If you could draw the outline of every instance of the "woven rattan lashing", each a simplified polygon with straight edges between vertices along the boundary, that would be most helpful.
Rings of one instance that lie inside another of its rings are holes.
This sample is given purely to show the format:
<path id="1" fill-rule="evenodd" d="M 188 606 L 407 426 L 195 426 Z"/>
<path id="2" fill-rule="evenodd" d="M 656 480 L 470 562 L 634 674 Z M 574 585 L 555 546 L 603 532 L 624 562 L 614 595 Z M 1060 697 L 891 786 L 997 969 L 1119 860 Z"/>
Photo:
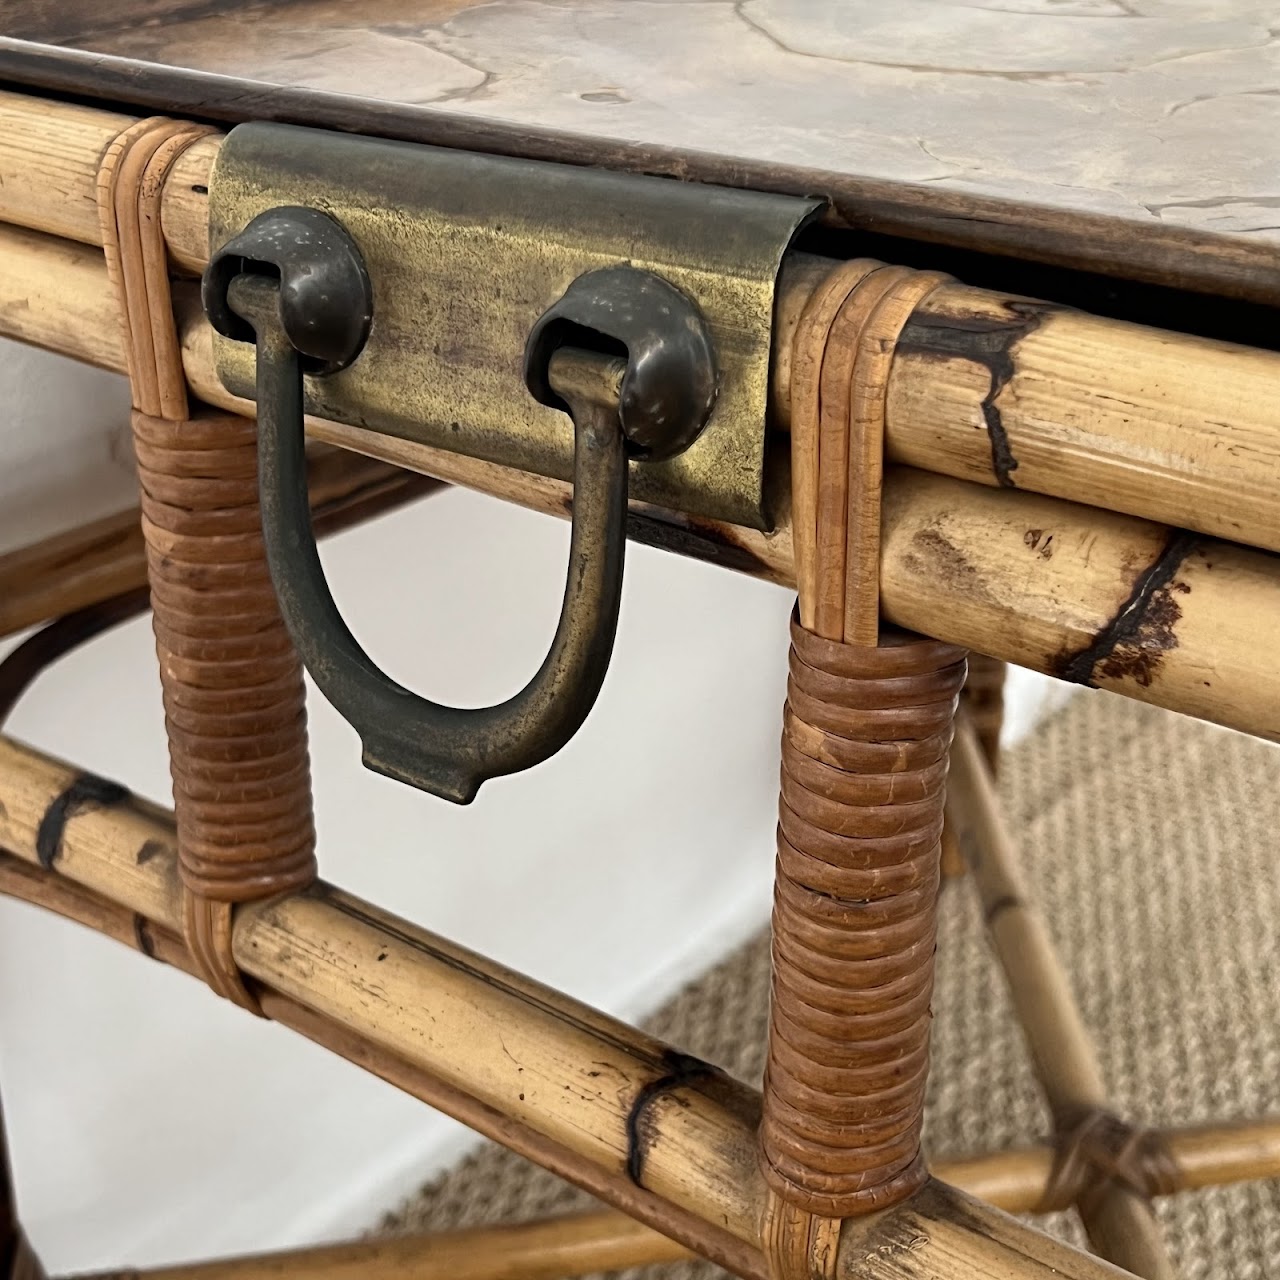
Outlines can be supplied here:
<path id="1" fill-rule="evenodd" d="M 234 905 L 306 886 L 317 874 L 302 669 L 278 610 L 260 530 L 255 422 L 189 405 L 172 305 L 158 204 L 164 178 L 184 149 L 208 131 L 198 126 L 156 118 L 134 124 L 107 149 L 98 178 L 99 213 L 109 271 L 120 297 L 134 407 L 133 435 L 141 489 L 140 505 L 170 753 L 181 876 L 185 941 L 201 974 L 216 992 L 258 1012 L 232 955 L 231 928 Z"/>
<path id="2" fill-rule="evenodd" d="M 890 1204 L 921 1184 L 925 1175 L 919 1147 L 927 1058 L 938 856 L 951 718 L 966 670 L 963 650 L 901 634 L 885 634 L 879 647 L 859 647 L 817 638 L 793 619 L 791 673 L 784 740 L 773 941 L 773 1005 L 761 1135 L 766 1175 L 778 1195 L 816 1215 L 839 1218 Z"/>
<path id="3" fill-rule="evenodd" d="M 302 671 L 278 610 L 259 531 L 254 424 L 231 416 L 213 414 L 173 423 L 134 412 L 156 642 L 169 740 L 187 942 L 206 980 L 222 995 L 254 1009 L 230 953 L 231 906 L 307 885 L 316 874 Z"/>
<path id="4" fill-rule="evenodd" d="M 1083 1214 L 1115 1185 L 1146 1199 L 1171 1194 L 1182 1186 L 1182 1175 L 1176 1160 L 1159 1131 L 1135 1127 L 1102 1107 L 1077 1107 L 1055 1117 L 1056 1138 L 1052 1170 L 1037 1212 L 1068 1202 L 1079 1206 Z"/>
<path id="5" fill-rule="evenodd" d="M 761 1240 L 776 1280 L 810 1280 L 835 1274 L 841 1219 L 893 1205 L 922 1186 L 927 1176 L 920 1149 L 928 1050 L 937 889 L 948 757 L 957 698 L 966 678 L 963 649 L 879 627 L 879 533 L 886 389 L 897 340 L 914 310 L 947 277 L 863 261 L 844 265 L 817 287 L 796 328 L 792 358 L 793 495 L 799 599 L 791 630 L 790 669 L 784 723 L 772 948 L 773 985 L 760 1140 L 763 1171 L 771 1191 Z"/>

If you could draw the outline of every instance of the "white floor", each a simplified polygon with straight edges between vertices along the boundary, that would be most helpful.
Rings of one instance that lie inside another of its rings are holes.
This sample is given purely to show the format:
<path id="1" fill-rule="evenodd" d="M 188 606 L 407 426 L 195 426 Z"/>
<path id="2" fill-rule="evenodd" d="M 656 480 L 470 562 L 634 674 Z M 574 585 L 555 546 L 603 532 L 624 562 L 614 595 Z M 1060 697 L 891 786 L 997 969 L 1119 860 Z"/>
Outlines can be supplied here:
<path id="1" fill-rule="evenodd" d="M 765 921 L 769 895 L 789 593 L 704 566 L 632 546 L 616 657 L 599 704 L 581 733 L 558 757 L 525 775 L 488 784 L 473 807 L 459 810 L 361 770 L 355 736 L 317 695 L 311 701 L 321 867 L 326 878 L 629 1019 L 656 1007 L 691 974 Z M 454 1160 L 470 1139 L 459 1127 L 274 1026 L 249 1019 L 182 976 L 21 904 L 0 901 L 0 1069 L 22 1216 L 51 1272 L 167 1261 L 332 1238 L 363 1227 L 428 1174 Z M 386 669 L 427 692 L 474 704 L 507 695 L 534 670 L 553 631 L 562 587 L 567 526 L 474 495 L 451 491 L 327 543 L 323 557 L 352 627 Z M 148 619 L 140 619 L 66 660 L 35 687 L 12 718 L 7 732 L 167 801 L 164 736 Z M 1019 732 L 1057 692 L 1034 676 L 1015 687 L 1010 728 Z"/>

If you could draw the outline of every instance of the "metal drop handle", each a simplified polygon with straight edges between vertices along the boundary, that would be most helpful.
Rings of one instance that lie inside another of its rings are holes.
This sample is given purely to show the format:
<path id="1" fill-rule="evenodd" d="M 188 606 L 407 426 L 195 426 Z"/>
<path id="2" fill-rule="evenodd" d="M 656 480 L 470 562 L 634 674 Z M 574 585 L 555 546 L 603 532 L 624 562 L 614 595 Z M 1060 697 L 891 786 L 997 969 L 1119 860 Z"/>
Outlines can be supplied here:
<path id="1" fill-rule="evenodd" d="M 580 727 L 597 699 L 611 656 L 620 605 L 626 537 L 628 459 L 669 457 L 691 444 L 710 415 L 717 389 L 714 355 L 701 316 L 683 292 L 652 273 L 621 265 L 585 274 L 534 325 L 526 351 L 525 381 L 538 400 L 566 409 L 574 421 L 574 509 L 566 588 L 555 637 L 543 663 L 527 685 L 507 701 L 487 708 L 462 709 L 430 701 L 395 682 L 373 662 L 350 632 L 329 590 L 311 529 L 304 453 L 303 372 L 329 375 L 357 358 L 372 319 L 371 291 L 358 250 L 339 223 L 319 211 L 297 208 L 264 213 L 213 256 L 204 281 L 204 303 L 214 327 L 229 337 L 256 340 L 260 494 L 265 548 L 282 613 L 301 658 L 322 692 L 360 735 L 366 767 L 457 803 L 468 803 L 485 780 L 531 767 L 557 752 Z"/>

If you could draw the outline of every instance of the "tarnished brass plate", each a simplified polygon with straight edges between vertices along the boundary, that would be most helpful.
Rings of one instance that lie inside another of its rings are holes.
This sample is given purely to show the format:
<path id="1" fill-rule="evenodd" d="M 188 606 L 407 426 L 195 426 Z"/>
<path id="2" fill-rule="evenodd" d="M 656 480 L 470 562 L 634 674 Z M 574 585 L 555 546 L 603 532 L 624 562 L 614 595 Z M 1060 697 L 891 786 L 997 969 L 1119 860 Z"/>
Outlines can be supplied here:
<path id="1" fill-rule="evenodd" d="M 568 416 L 536 403 L 523 382 L 522 357 L 531 326 L 580 274 L 604 266 L 627 262 L 660 273 L 694 299 L 706 318 L 718 360 L 721 387 L 710 422 L 690 449 L 668 462 L 632 465 L 631 490 L 634 498 L 693 514 L 765 529 L 763 470 L 774 292 L 781 259 L 796 230 L 818 207 L 808 200 L 267 124 L 245 124 L 233 130 L 222 147 L 210 183 L 210 247 L 216 249 L 259 213 L 282 204 L 320 208 L 339 219 L 360 247 L 373 285 L 374 318 L 367 346 L 347 370 L 307 382 L 308 413 L 559 479 L 571 477 L 573 431 Z M 231 392 L 253 398 L 255 354 L 250 346 L 215 336 L 217 372 Z"/>

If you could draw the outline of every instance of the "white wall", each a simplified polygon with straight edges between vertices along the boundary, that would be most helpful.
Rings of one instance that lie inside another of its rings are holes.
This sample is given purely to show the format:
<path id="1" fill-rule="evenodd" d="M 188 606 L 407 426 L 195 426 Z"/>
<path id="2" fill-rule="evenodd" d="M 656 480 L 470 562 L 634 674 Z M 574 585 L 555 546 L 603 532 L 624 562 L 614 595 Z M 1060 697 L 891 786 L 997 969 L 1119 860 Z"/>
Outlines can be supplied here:
<path id="1" fill-rule="evenodd" d="M 122 377 L 75 363 L 69 359 L 0 339 L 0 524 L 0 554 L 67 527 L 118 511 L 136 501 L 129 433 L 127 384 Z"/>
<path id="2" fill-rule="evenodd" d="M 685 978 L 766 920 L 773 853 L 778 738 L 784 682 L 789 593 L 691 562 L 632 546 L 616 656 L 601 699 L 582 732 L 559 756 L 527 774 L 487 784 L 474 806 L 460 810 L 361 770 L 354 734 L 316 694 L 310 699 L 321 868 L 327 879 L 602 1007 L 635 1018 L 662 1002 Z M 180 975 L 25 905 L 0 901 L 0 1068 L 22 1215 L 51 1272 L 150 1263 L 330 1238 L 359 1228 L 462 1150 L 468 1138 L 457 1126 L 276 1027 L 250 1019 Z M 352 627 L 387 670 L 427 692 L 476 705 L 509 694 L 534 670 L 553 631 L 562 587 L 568 526 L 454 490 L 326 543 L 324 561 Z M 12 734 L 167 802 L 169 782 L 149 620 L 139 619 L 65 660 L 33 689 L 7 726 Z M 78 486 L 73 511 L 89 515 L 120 506 L 121 480 L 97 481 L 125 415 L 119 384 L 48 357 L 14 360 L 0 353 L 0 398 L 18 405 L 4 432 L 31 447 L 23 467 L 0 472 L 0 546 L 48 531 L 37 515 L 54 481 Z M 1018 683 L 1009 721 L 1019 727 L 1039 708 L 1045 682 Z M 68 437 L 86 412 L 104 431 L 81 451 Z"/>

